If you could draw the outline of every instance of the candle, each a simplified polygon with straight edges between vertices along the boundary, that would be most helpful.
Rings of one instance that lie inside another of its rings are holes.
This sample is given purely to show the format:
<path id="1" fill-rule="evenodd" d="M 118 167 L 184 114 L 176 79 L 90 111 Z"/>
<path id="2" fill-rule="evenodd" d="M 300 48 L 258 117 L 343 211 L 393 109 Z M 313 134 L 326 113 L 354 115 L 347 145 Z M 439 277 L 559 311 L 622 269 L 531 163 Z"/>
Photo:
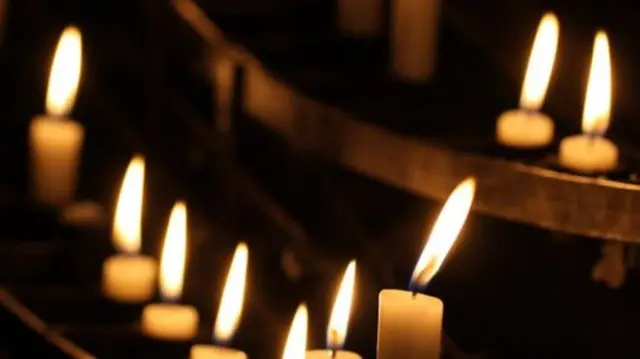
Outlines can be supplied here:
<path id="1" fill-rule="evenodd" d="M 305 304 L 300 304 L 292 321 L 283 352 L 282 359 L 305 359 L 305 352 L 307 344 L 308 318 L 308 312 Z"/>
<path id="2" fill-rule="evenodd" d="M 496 135 L 498 142 L 506 146 L 525 149 L 544 147 L 550 144 L 554 135 L 554 123 L 550 117 L 540 112 L 547 90 L 554 64 L 559 36 L 559 27 L 557 18 L 552 12 L 544 15 L 539 25 L 530 56 L 522 89 L 519 109 L 507 111 L 498 118 L 496 129 Z"/>
<path id="3" fill-rule="evenodd" d="M 84 129 L 82 125 L 72 120 L 68 116 L 74 104 L 81 71 L 82 51 L 81 32 L 75 27 L 69 27 L 64 30 L 59 41 L 51 68 L 46 101 L 47 114 L 34 117 L 30 125 L 29 134 L 33 195 L 36 200 L 44 204 L 52 206 L 63 206 L 72 202 L 75 193 L 80 152 L 84 138 Z"/>
<path id="4" fill-rule="evenodd" d="M 618 150 L 615 144 L 602 136 L 608 127 L 610 119 L 611 97 L 612 88 L 611 79 L 611 63 L 608 39 L 606 33 L 601 31 L 596 34 L 583 112 L 582 125 L 583 134 L 567 137 L 561 141 L 559 152 L 560 165 L 577 172 L 588 173 L 602 173 L 613 169 L 617 166 L 618 158 Z"/>
<path id="5" fill-rule="evenodd" d="M 145 335 L 158 339 L 175 341 L 192 339 L 197 333 L 199 322 L 198 312 L 193 306 L 174 303 L 182 297 L 184 274 L 186 262 L 187 237 L 187 211 L 184 202 L 176 202 L 172 210 L 167 228 L 160 264 L 160 294 L 167 302 L 147 305 L 143 310 L 141 323 L 142 331 Z"/>
<path id="6" fill-rule="evenodd" d="M 437 32 L 439 13 L 439 0 L 391 0 L 391 60 L 392 72 L 399 78 L 406 81 L 420 83 L 429 80 L 434 73 L 437 53 Z"/>
<path id="7" fill-rule="evenodd" d="M 237 247 L 228 273 L 214 328 L 213 335 L 214 342 L 221 343 L 228 343 L 235 333 L 238 327 L 244 301 L 244 297 L 246 281 L 246 275 L 248 260 L 248 249 L 245 243 L 240 243 Z M 191 348 L 190 359 L 246 359 L 247 355 L 241 351 L 214 345 L 195 345 Z"/>
<path id="8" fill-rule="evenodd" d="M 104 295 L 115 301 L 130 303 L 142 302 L 150 300 L 154 296 L 157 273 L 157 265 L 155 259 L 139 254 L 141 246 L 141 218 L 144 188 L 145 164 L 143 157 L 137 155 L 132 158 L 125 173 L 117 202 L 113 225 L 112 238 L 115 247 L 119 253 L 108 258 L 103 265 L 102 286 Z"/>
<path id="9" fill-rule="evenodd" d="M 441 329 L 443 313 L 443 304 L 440 299 L 418 293 L 417 290 L 423 289 L 439 269 L 463 226 L 470 209 L 475 191 L 475 179 L 469 178 L 460 184 L 451 194 L 435 223 L 425 247 L 416 265 L 411 281 L 412 291 L 392 290 L 384 289 L 379 296 L 379 309 L 377 355 L 377 359 L 440 359 Z"/>
<path id="10" fill-rule="evenodd" d="M 362 359 L 358 354 L 348 351 L 340 350 L 346 340 L 346 336 L 350 314 L 352 304 L 355 281 L 356 267 L 356 263 L 354 259 L 348 265 L 336 296 L 327 331 L 327 344 L 328 350 L 315 350 L 307 351 L 306 359 Z"/>
<path id="11" fill-rule="evenodd" d="M 378 36 L 382 31 L 382 24 L 383 2 L 380 0 L 338 0 L 337 5 L 337 26 L 340 32 L 348 37 L 359 38 L 372 38 Z"/>

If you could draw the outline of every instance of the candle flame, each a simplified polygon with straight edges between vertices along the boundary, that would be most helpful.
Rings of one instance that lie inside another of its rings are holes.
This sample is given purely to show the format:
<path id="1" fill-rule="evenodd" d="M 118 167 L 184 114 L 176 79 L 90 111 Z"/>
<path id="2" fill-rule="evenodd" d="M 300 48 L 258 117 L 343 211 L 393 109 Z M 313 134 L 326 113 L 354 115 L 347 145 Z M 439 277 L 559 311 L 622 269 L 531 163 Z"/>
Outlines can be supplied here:
<path id="1" fill-rule="evenodd" d="M 546 94 L 551 75 L 554 65 L 556 54 L 559 35 L 559 25 L 557 17 L 552 13 L 548 13 L 543 16 L 539 25 L 530 56 L 523 85 L 520 102 L 520 107 L 527 110 L 538 111 L 542 105 Z"/>
<path id="2" fill-rule="evenodd" d="M 307 339 L 308 321 L 308 312 L 305 304 L 300 304 L 293 319 L 287 338 L 283 354 L 282 359 L 304 359 L 305 357 Z"/>
<path id="3" fill-rule="evenodd" d="M 144 158 L 139 155 L 135 155 L 131 160 L 125 173 L 117 202 L 112 232 L 112 236 L 116 249 L 125 253 L 134 254 L 140 252 L 141 242 L 141 218 L 144 188 L 145 168 Z"/>
<path id="4" fill-rule="evenodd" d="M 75 102 L 82 66 L 82 38 L 78 27 L 70 26 L 63 31 L 57 46 L 51 68 L 46 99 L 46 109 L 49 114 L 58 117 L 62 117 L 68 115 L 72 109 Z"/>
<path id="5" fill-rule="evenodd" d="M 609 44 L 608 38 L 605 32 L 599 31 L 595 37 L 592 58 L 589 75 L 583 113 L 582 126 L 583 132 L 587 134 L 603 135 L 609 125 L 612 93 L 611 64 Z"/>
<path id="6" fill-rule="evenodd" d="M 160 270 L 160 293 L 163 298 L 167 300 L 178 300 L 182 294 L 186 259 L 187 213 L 185 202 L 177 201 L 173 208 L 168 223 L 161 257 Z"/>
<path id="7" fill-rule="evenodd" d="M 336 349 L 342 347 L 345 342 L 350 315 L 353 299 L 356 270 L 356 261 L 352 260 L 348 265 L 346 269 L 335 300 L 328 327 L 327 332 L 327 345 L 329 349 Z"/>
<path id="8" fill-rule="evenodd" d="M 214 329 L 214 341 L 225 343 L 229 341 L 235 333 L 239 324 L 244 300 L 247 266 L 248 262 L 248 246 L 244 243 L 239 243 L 236 249 L 227 277 Z"/>
<path id="9" fill-rule="evenodd" d="M 435 223 L 422 253 L 417 263 L 411 280 L 412 286 L 420 288 L 425 286 L 433 277 L 441 266 L 449 251 L 453 245 L 465 222 L 469 212 L 475 194 L 476 182 L 474 178 L 468 178 L 457 186 L 444 205 Z"/>

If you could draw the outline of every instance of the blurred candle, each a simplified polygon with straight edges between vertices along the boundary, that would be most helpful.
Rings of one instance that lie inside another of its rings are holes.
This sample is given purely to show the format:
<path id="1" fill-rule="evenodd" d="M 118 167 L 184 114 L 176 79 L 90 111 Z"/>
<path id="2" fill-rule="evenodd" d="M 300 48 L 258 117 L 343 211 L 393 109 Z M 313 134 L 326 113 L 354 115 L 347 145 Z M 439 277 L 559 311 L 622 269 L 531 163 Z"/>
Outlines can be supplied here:
<path id="1" fill-rule="evenodd" d="M 184 202 L 176 202 L 172 210 L 167 228 L 160 266 L 160 295 L 166 302 L 147 305 L 143 310 L 141 324 L 143 334 L 158 339 L 176 341 L 192 339 L 197 333 L 199 322 L 198 313 L 194 307 L 176 303 L 182 296 L 184 276 L 186 261 L 187 237 L 187 211 Z"/>
<path id="2" fill-rule="evenodd" d="M 421 83 L 428 81 L 435 71 L 437 52 L 437 41 L 440 0 L 391 0 L 391 60 L 392 72 L 400 79 L 408 82 Z"/>
<path id="3" fill-rule="evenodd" d="M 411 281 L 412 291 L 392 290 L 384 289 L 379 296 L 379 312 L 377 354 L 377 359 L 439 359 L 441 351 L 441 329 L 443 313 L 443 304 L 440 299 L 418 293 L 417 291 L 424 288 L 437 272 L 455 241 L 467 218 L 475 194 L 475 179 L 469 178 L 460 184 L 449 197 L 436 221 L 425 247 L 416 265 Z"/>
<path id="4" fill-rule="evenodd" d="M 582 119 L 582 128 L 583 134 L 567 137 L 561 141 L 559 153 L 560 164 L 566 168 L 583 173 L 601 173 L 609 171 L 615 168 L 618 162 L 618 150 L 615 144 L 602 136 L 605 132 L 609 125 L 612 93 L 611 74 L 611 64 L 608 38 L 605 32 L 599 31 L 596 35 L 595 39 Z"/>
<path id="5" fill-rule="evenodd" d="M 31 122 L 29 132 L 33 195 L 36 200 L 47 205 L 60 207 L 68 204 L 73 201 L 76 188 L 78 166 L 84 137 L 84 127 L 68 117 L 74 104 L 81 72 L 82 52 L 82 41 L 80 31 L 75 27 L 67 27 L 62 34 L 57 47 L 51 68 L 46 101 L 46 108 L 47 114 L 36 116 Z"/>
<path id="6" fill-rule="evenodd" d="M 283 352 L 282 359 L 304 359 L 307 344 L 308 320 L 308 312 L 305 304 L 300 304 L 292 321 Z"/>
<path id="7" fill-rule="evenodd" d="M 229 343 L 236 331 L 238 327 L 244 301 L 245 288 L 246 284 L 246 275 L 248 260 L 248 249 L 245 243 L 240 243 L 237 247 L 229 270 L 222 296 L 214 328 L 213 339 L 215 343 Z M 246 359 L 247 355 L 241 351 L 217 345 L 195 345 L 191 347 L 190 359 Z"/>
<path id="8" fill-rule="evenodd" d="M 335 300 L 327 331 L 327 350 L 315 350 L 307 351 L 306 359 L 362 359 L 358 354 L 348 351 L 340 350 L 343 346 L 346 340 L 346 336 L 353 299 L 356 269 L 356 263 L 354 259 L 349 264 L 346 270 Z"/>
<path id="9" fill-rule="evenodd" d="M 344 35 L 355 38 L 374 38 L 382 33 L 382 25 L 383 3 L 381 0 L 338 0 L 337 3 L 337 25 L 340 32 Z"/>
<path id="10" fill-rule="evenodd" d="M 506 146 L 526 149 L 544 147 L 550 144 L 554 135 L 554 123 L 550 117 L 540 112 L 548 86 L 555 60 L 559 35 L 559 25 L 556 16 L 552 13 L 547 13 L 543 17 L 539 25 L 530 56 L 522 89 L 519 109 L 507 111 L 498 118 L 496 132 L 498 142 Z"/>
<path id="11" fill-rule="evenodd" d="M 102 284 L 103 292 L 107 297 L 116 301 L 133 303 L 147 301 L 154 297 L 157 273 L 157 264 L 154 258 L 140 254 L 141 242 L 141 218 L 143 203 L 145 168 L 145 163 L 142 156 L 137 155 L 132 158 L 124 176 L 116 207 L 113 224 L 112 239 L 116 248 L 119 253 L 108 258 L 103 265 L 103 275 Z"/>

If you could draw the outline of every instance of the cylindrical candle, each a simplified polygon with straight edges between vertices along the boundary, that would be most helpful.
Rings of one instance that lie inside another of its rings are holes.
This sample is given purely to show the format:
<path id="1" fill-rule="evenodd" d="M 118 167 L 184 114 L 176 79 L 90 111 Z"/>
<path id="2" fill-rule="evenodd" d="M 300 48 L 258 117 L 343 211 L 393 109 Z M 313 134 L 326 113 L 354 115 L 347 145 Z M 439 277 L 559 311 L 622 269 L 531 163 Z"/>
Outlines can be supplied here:
<path id="1" fill-rule="evenodd" d="M 139 255 L 113 255 L 106 260 L 103 265 L 103 272 L 102 283 L 103 293 L 111 299 L 122 302 L 129 303 L 137 303 L 147 301 L 151 299 L 155 293 L 157 276 L 157 267 L 156 260 L 151 257 Z"/>
<path id="2" fill-rule="evenodd" d="M 341 350 L 331 351 L 333 350 L 311 350 L 306 352 L 305 358 L 308 359 L 362 359 L 362 357 L 354 352 Z"/>
<path id="3" fill-rule="evenodd" d="M 380 0 L 337 0 L 337 17 L 338 15 L 337 26 L 341 33 L 347 36 L 355 38 L 372 38 L 381 34 L 382 30 L 382 24 L 383 2 Z"/>
<path id="4" fill-rule="evenodd" d="M 437 59 L 437 41 L 440 0 L 391 0 L 391 59 L 392 73 L 402 80 L 420 83 L 428 81 L 434 73 Z"/>
<path id="5" fill-rule="evenodd" d="M 142 332 L 146 335 L 153 338 L 164 340 L 186 341 L 192 339 L 197 334 L 199 323 L 199 318 L 198 313 L 194 307 L 186 305 L 167 303 L 156 303 L 145 306 L 142 315 L 141 326 Z"/>
<path id="6" fill-rule="evenodd" d="M 559 160 L 561 165 L 566 168 L 577 172 L 586 173 L 603 173 L 615 169 L 618 163 L 618 150 L 615 144 L 603 137 L 583 135 L 575 135 L 566 138 L 561 141 L 559 152 Z"/>
<path id="7" fill-rule="evenodd" d="M 548 116 L 540 112 L 517 109 L 505 112 L 498 118 L 496 128 L 496 137 L 499 143 L 509 147 L 525 149 L 539 148 L 547 146 L 552 142 L 554 134 L 554 124 L 552 119 Z"/>
<path id="8" fill-rule="evenodd" d="M 210 345 L 195 345 L 191 347 L 190 355 L 190 359 L 248 359 L 247 355 L 243 352 L 238 350 L 218 346 Z"/>

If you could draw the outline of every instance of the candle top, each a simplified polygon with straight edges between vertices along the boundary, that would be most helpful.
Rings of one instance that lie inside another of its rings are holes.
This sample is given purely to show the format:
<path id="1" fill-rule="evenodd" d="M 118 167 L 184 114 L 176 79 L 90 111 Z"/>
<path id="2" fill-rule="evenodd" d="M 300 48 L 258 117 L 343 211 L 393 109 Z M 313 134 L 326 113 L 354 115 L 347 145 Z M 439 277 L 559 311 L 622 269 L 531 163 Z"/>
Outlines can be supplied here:
<path id="1" fill-rule="evenodd" d="M 345 343 L 349 320 L 352 306 L 356 271 L 356 261 L 352 260 L 348 265 L 339 288 L 332 311 L 327 331 L 327 348 L 332 349 L 341 348 Z"/>
<path id="2" fill-rule="evenodd" d="M 538 111 L 541 107 L 545 97 L 553 68 L 555 60 L 559 35 L 559 25 L 557 17 L 552 13 L 547 13 L 542 18 L 538 28 L 532 48 L 528 63 L 520 99 L 520 108 L 532 111 Z"/>
<path id="3" fill-rule="evenodd" d="M 237 329 L 240 319 L 244 300 L 246 281 L 246 276 L 248 261 L 248 246 L 244 243 L 239 243 L 236 249 L 228 274 L 225 284 L 213 332 L 213 338 L 214 342 L 224 343 L 230 341 Z"/>
<path id="4" fill-rule="evenodd" d="M 308 320 L 308 312 L 305 303 L 300 304 L 293 319 L 287 338 L 283 353 L 282 359 L 304 359 L 306 350 L 307 342 Z"/>
<path id="5" fill-rule="evenodd" d="M 187 212 L 185 203 L 181 201 L 177 201 L 171 212 L 167 228 L 161 257 L 160 270 L 160 294 L 166 300 L 179 300 L 182 294 L 185 268 L 186 262 Z"/>
<path id="6" fill-rule="evenodd" d="M 139 253 L 141 246 L 141 218 L 143 202 L 145 171 L 145 162 L 142 156 L 137 155 L 132 158 L 125 173 L 118 198 L 114 218 L 112 233 L 112 239 L 117 249 L 122 252 L 130 254 L 134 254 Z"/>
<path id="7" fill-rule="evenodd" d="M 611 64 L 609 44 L 608 37 L 604 31 L 599 31 L 596 35 L 594 40 L 593 51 L 586 93 L 582 121 L 582 129 L 585 134 L 603 135 L 609 125 L 610 119 L 611 99 L 612 95 Z"/>
<path id="8" fill-rule="evenodd" d="M 70 112 L 74 105 L 81 73 L 82 51 L 82 38 L 79 29 L 73 26 L 69 26 L 63 32 L 58 43 L 51 67 L 46 100 L 46 109 L 48 114 L 58 117 L 67 116 Z"/>

